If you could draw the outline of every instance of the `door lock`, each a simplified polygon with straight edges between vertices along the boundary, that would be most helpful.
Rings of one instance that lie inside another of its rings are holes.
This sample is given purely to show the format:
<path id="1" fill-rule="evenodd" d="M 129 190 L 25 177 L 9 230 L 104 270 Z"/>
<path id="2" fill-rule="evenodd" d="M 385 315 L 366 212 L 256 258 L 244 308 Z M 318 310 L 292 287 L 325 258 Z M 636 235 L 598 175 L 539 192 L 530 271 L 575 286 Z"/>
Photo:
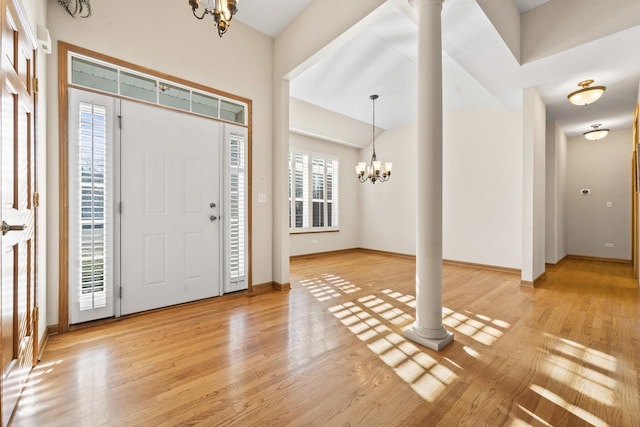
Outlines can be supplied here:
<path id="1" fill-rule="evenodd" d="M 26 229 L 26 225 L 10 225 L 8 224 L 4 221 L 2 221 L 2 235 L 4 235 L 11 231 L 22 231 Z"/>
<path id="2" fill-rule="evenodd" d="M 209 206 L 211 207 L 209 208 L 213 208 L 212 209 L 216 207 L 216 203 L 212 202 L 211 202 Z"/>

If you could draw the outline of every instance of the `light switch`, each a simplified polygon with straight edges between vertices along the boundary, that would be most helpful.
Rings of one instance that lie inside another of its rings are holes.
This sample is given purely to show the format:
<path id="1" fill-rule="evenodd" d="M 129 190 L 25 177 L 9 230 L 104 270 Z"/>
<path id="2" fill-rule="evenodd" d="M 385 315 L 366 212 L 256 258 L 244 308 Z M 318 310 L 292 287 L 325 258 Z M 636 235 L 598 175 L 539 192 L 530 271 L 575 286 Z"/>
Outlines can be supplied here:
<path id="1" fill-rule="evenodd" d="M 258 196 L 258 202 L 261 203 L 266 203 L 266 201 L 267 197 L 265 193 L 259 193 Z"/>
<path id="2" fill-rule="evenodd" d="M 607 201 L 606 203 L 606 207 L 608 208 L 612 208 L 613 207 L 613 203 L 611 201 Z"/>

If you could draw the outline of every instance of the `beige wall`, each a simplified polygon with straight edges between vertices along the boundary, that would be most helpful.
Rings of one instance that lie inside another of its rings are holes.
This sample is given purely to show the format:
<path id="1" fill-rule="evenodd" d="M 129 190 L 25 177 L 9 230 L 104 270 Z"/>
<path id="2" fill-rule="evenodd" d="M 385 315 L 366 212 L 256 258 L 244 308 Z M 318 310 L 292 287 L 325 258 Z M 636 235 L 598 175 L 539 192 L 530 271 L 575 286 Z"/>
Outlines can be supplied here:
<path id="1" fill-rule="evenodd" d="M 523 104 L 523 151 L 522 161 L 523 165 L 522 174 L 523 189 L 522 252 L 522 281 L 532 282 L 540 277 L 545 271 L 545 255 L 546 213 L 545 209 L 546 187 L 545 157 L 546 133 L 546 107 L 538 91 L 535 87 L 524 89 Z"/>
<path id="2" fill-rule="evenodd" d="M 274 48 L 273 103 L 273 180 L 274 205 L 273 210 L 273 237 L 272 241 L 273 265 L 273 281 L 284 284 L 289 282 L 289 259 L 290 253 L 288 223 L 288 174 L 287 161 L 290 129 L 289 122 L 289 79 L 302 69 L 311 65 L 325 52 L 337 44 L 339 40 L 358 30 L 358 24 L 383 4 L 385 0 L 363 0 L 346 2 L 341 0 L 324 0 L 312 2 L 276 39 Z"/>
<path id="3" fill-rule="evenodd" d="M 416 173 L 417 131 L 415 123 L 397 128 L 388 129 L 376 138 L 376 152 L 378 160 L 393 162 L 392 176 L 388 182 L 372 184 L 368 182 L 359 186 L 359 210 L 361 214 L 359 223 L 360 247 L 398 253 L 416 255 Z M 358 157 L 360 161 L 369 162 L 372 152 L 371 146 L 360 150 Z"/>
<path id="4" fill-rule="evenodd" d="M 606 138 L 596 142 L 590 141 L 581 136 L 568 139 L 567 168 L 567 250 L 569 254 L 628 260 L 631 259 L 631 186 L 632 129 L 611 132 Z M 591 194 L 585 195 L 581 194 L 581 189 L 589 189 Z M 611 243 L 615 246 L 611 248 L 605 247 L 605 243 Z M 611 202 L 611 207 L 607 207 L 607 202 Z"/>
<path id="5" fill-rule="evenodd" d="M 316 153 L 339 158 L 339 198 L 338 202 L 339 210 L 339 232 L 290 234 L 290 256 L 354 248 L 358 246 L 358 224 L 359 220 L 358 201 L 358 183 L 355 177 L 354 167 L 358 160 L 357 155 L 358 151 L 354 148 L 325 141 L 303 135 L 291 134 L 290 139 L 290 146 L 292 150 L 297 148 L 306 152 Z"/>
<path id="6" fill-rule="evenodd" d="M 508 112 L 492 109 L 473 108 L 446 112 L 443 117 L 443 256 L 447 259 L 512 268 L 520 268 L 521 259 L 522 209 L 522 112 Z M 367 184 L 360 187 L 360 246 L 367 248 L 414 255 L 416 251 L 416 167 L 415 155 L 417 140 L 415 124 L 385 131 L 376 141 L 378 159 L 394 162 L 393 175 L 389 182 L 373 185 Z M 363 161 L 371 154 L 370 147 L 360 151 L 360 157 Z M 501 123 L 499 128 L 487 127 L 487 123 Z"/>
<path id="7" fill-rule="evenodd" d="M 195 20 L 185 1 L 150 1 L 109 0 L 93 2 L 93 16 L 86 19 L 73 19 L 55 2 L 50 2 L 48 24 L 55 52 L 48 58 L 48 174 L 49 215 L 48 228 L 48 324 L 57 324 L 58 266 L 58 149 L 57 40 L 67 42 L 178 77 L 251 99 L 253 103 L 253 192 L 252 197 L 253 215 L 252 256 L 253 284 L 271 282 L 272 168 L 271 156 L 272 138 L 272 122 L 273 40 L 237 21 L 232 22 L 232 29 L 223 38 L 219 38 L 212 22 Z M 267 194 L 267 204 L 257 204 L 258 193 Z"/>
<path id="8" fill-rule="evenodd" d="M 567 138 L 556 122 L 548 122 L 546 128 L 547 133 L 546 148 L 546 216 L 545 251 L 545 263 L 556 264 L 567 255 L 566 244 L 566 175 Z"/>
<path id="9" fill-rule="evenodd" d="M 552 0 L 523 14 L 522 18 L 521 55 L 523 64 L 560 52 L 640 24 L 640 1 L 634 0 Z"/>

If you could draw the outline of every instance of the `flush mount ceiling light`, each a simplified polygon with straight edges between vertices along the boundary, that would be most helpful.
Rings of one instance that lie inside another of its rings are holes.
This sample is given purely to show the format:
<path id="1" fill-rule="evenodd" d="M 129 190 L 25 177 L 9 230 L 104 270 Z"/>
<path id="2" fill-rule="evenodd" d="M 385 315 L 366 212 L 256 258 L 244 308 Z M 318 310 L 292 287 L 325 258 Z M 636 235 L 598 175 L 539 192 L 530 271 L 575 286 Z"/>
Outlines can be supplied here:
<path id="1" fill-rule="evenodd" d="M 202 20 L 207 14 L 211 14 L 217 28 L 220 38 L 226 32 L 234 15 L 237 13 L 238 0 L 188 0 L 189 4 L 192 8 L 193 14 L 197 19 Z M 204 10 L 202 14 L 198 15 L 195 10 L 199 8 L 201 2 L 203 4 Z"/>
<path id="2" fill-rule="evenodd" d="M 375 149 L 375 101 L 379 96 L 374 94 L 370 96 L 372 103 L 372 156 L 369 165 L 367 166 L 366 162 L 359 162 L 355 167 L 358 180 L 362 183 L 369 181 L 373 184 L 378 181 L 383 182 L 387 181 L 390 178 L 392 170 L 392 162 L 384 162 L 378 161 Z"/>
<path id="3" fill-rule="evenodd" d="M 588 131 L 583 134 L 586 139 L 593 141 L 597 141 L 602 139 L 607 136 L 610 130 L 608 129 L 600 129 L 601 124 L 594 124 L 590 126 L 594 129 L 589 131 Z"/>
<path id="4" fill-rule="evenodd" d="M 604 93 L 607 87 L 603 86 L 595 86 L 591 87 L 590 85 L 594 83 L 594 80 L 585 80 L 577 84 L 582 88 L 576 91 L 569 94 L 568 98 L 571 103 L 575 105 L 582 106 L 590 104 L 597 101 Z"/>

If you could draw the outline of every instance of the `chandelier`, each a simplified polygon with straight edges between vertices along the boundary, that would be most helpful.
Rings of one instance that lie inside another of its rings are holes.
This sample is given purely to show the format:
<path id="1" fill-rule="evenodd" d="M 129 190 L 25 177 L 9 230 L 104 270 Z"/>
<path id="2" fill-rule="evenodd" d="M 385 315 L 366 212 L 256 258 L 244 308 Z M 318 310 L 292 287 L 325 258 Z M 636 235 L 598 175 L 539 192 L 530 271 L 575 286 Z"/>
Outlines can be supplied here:
<path id="1" fill-rule="evenodd" d="M 78 16 L 84 18 L 91 16 L 91 7 L 90 0 L 58 0 L 58 3 L 66 10 L 68 14 L 74 17 Z"/>
<path id="2" fill-rule="evenodd" d="M 211 14 L 217 28 L 220 37 L 225 34 L 233 17 L 237 12 L 238 0 L 202 0 L 204 10 L 200 16 L 195 11 L 199 8 L 201 1 L 199 0 L 189 0 L 189 4 L 192 8 L 193 14 L 197 19 L 202 20 L 207 14 Z"/>
<path id="3" fill-rule="evenodd" d="M 590 104 L 597 101 L 604 93 L 607 87 L 603 86 L 596 86 L 590 87 L 590 85 L 594 83 L 594 80 L 586 80 L 577 84 L 583 89 L 580 89 L 571 93 L 567 96 L 570 102 L 575 105 L 582 106 Z"/>
<path id="4" fill-rule="evenodd" d="M 376 131 L 375 124 L 375 101 L 379 96 L 374 94 L 370 96 L 372 103 L 373 118 L 372 123 L 372 154 L 369 166 L 367 166 L 366 162 L 360 162 L 355 166 L 357 177 L 361 183 L 363 183 L 370 180 L 373 185 L 378 181 L 384 182 L 390 178 L 392 170 L 392 162 L 387 162 L 383 163 L 377 160 L 375 148 L 375 135 Z"/>

